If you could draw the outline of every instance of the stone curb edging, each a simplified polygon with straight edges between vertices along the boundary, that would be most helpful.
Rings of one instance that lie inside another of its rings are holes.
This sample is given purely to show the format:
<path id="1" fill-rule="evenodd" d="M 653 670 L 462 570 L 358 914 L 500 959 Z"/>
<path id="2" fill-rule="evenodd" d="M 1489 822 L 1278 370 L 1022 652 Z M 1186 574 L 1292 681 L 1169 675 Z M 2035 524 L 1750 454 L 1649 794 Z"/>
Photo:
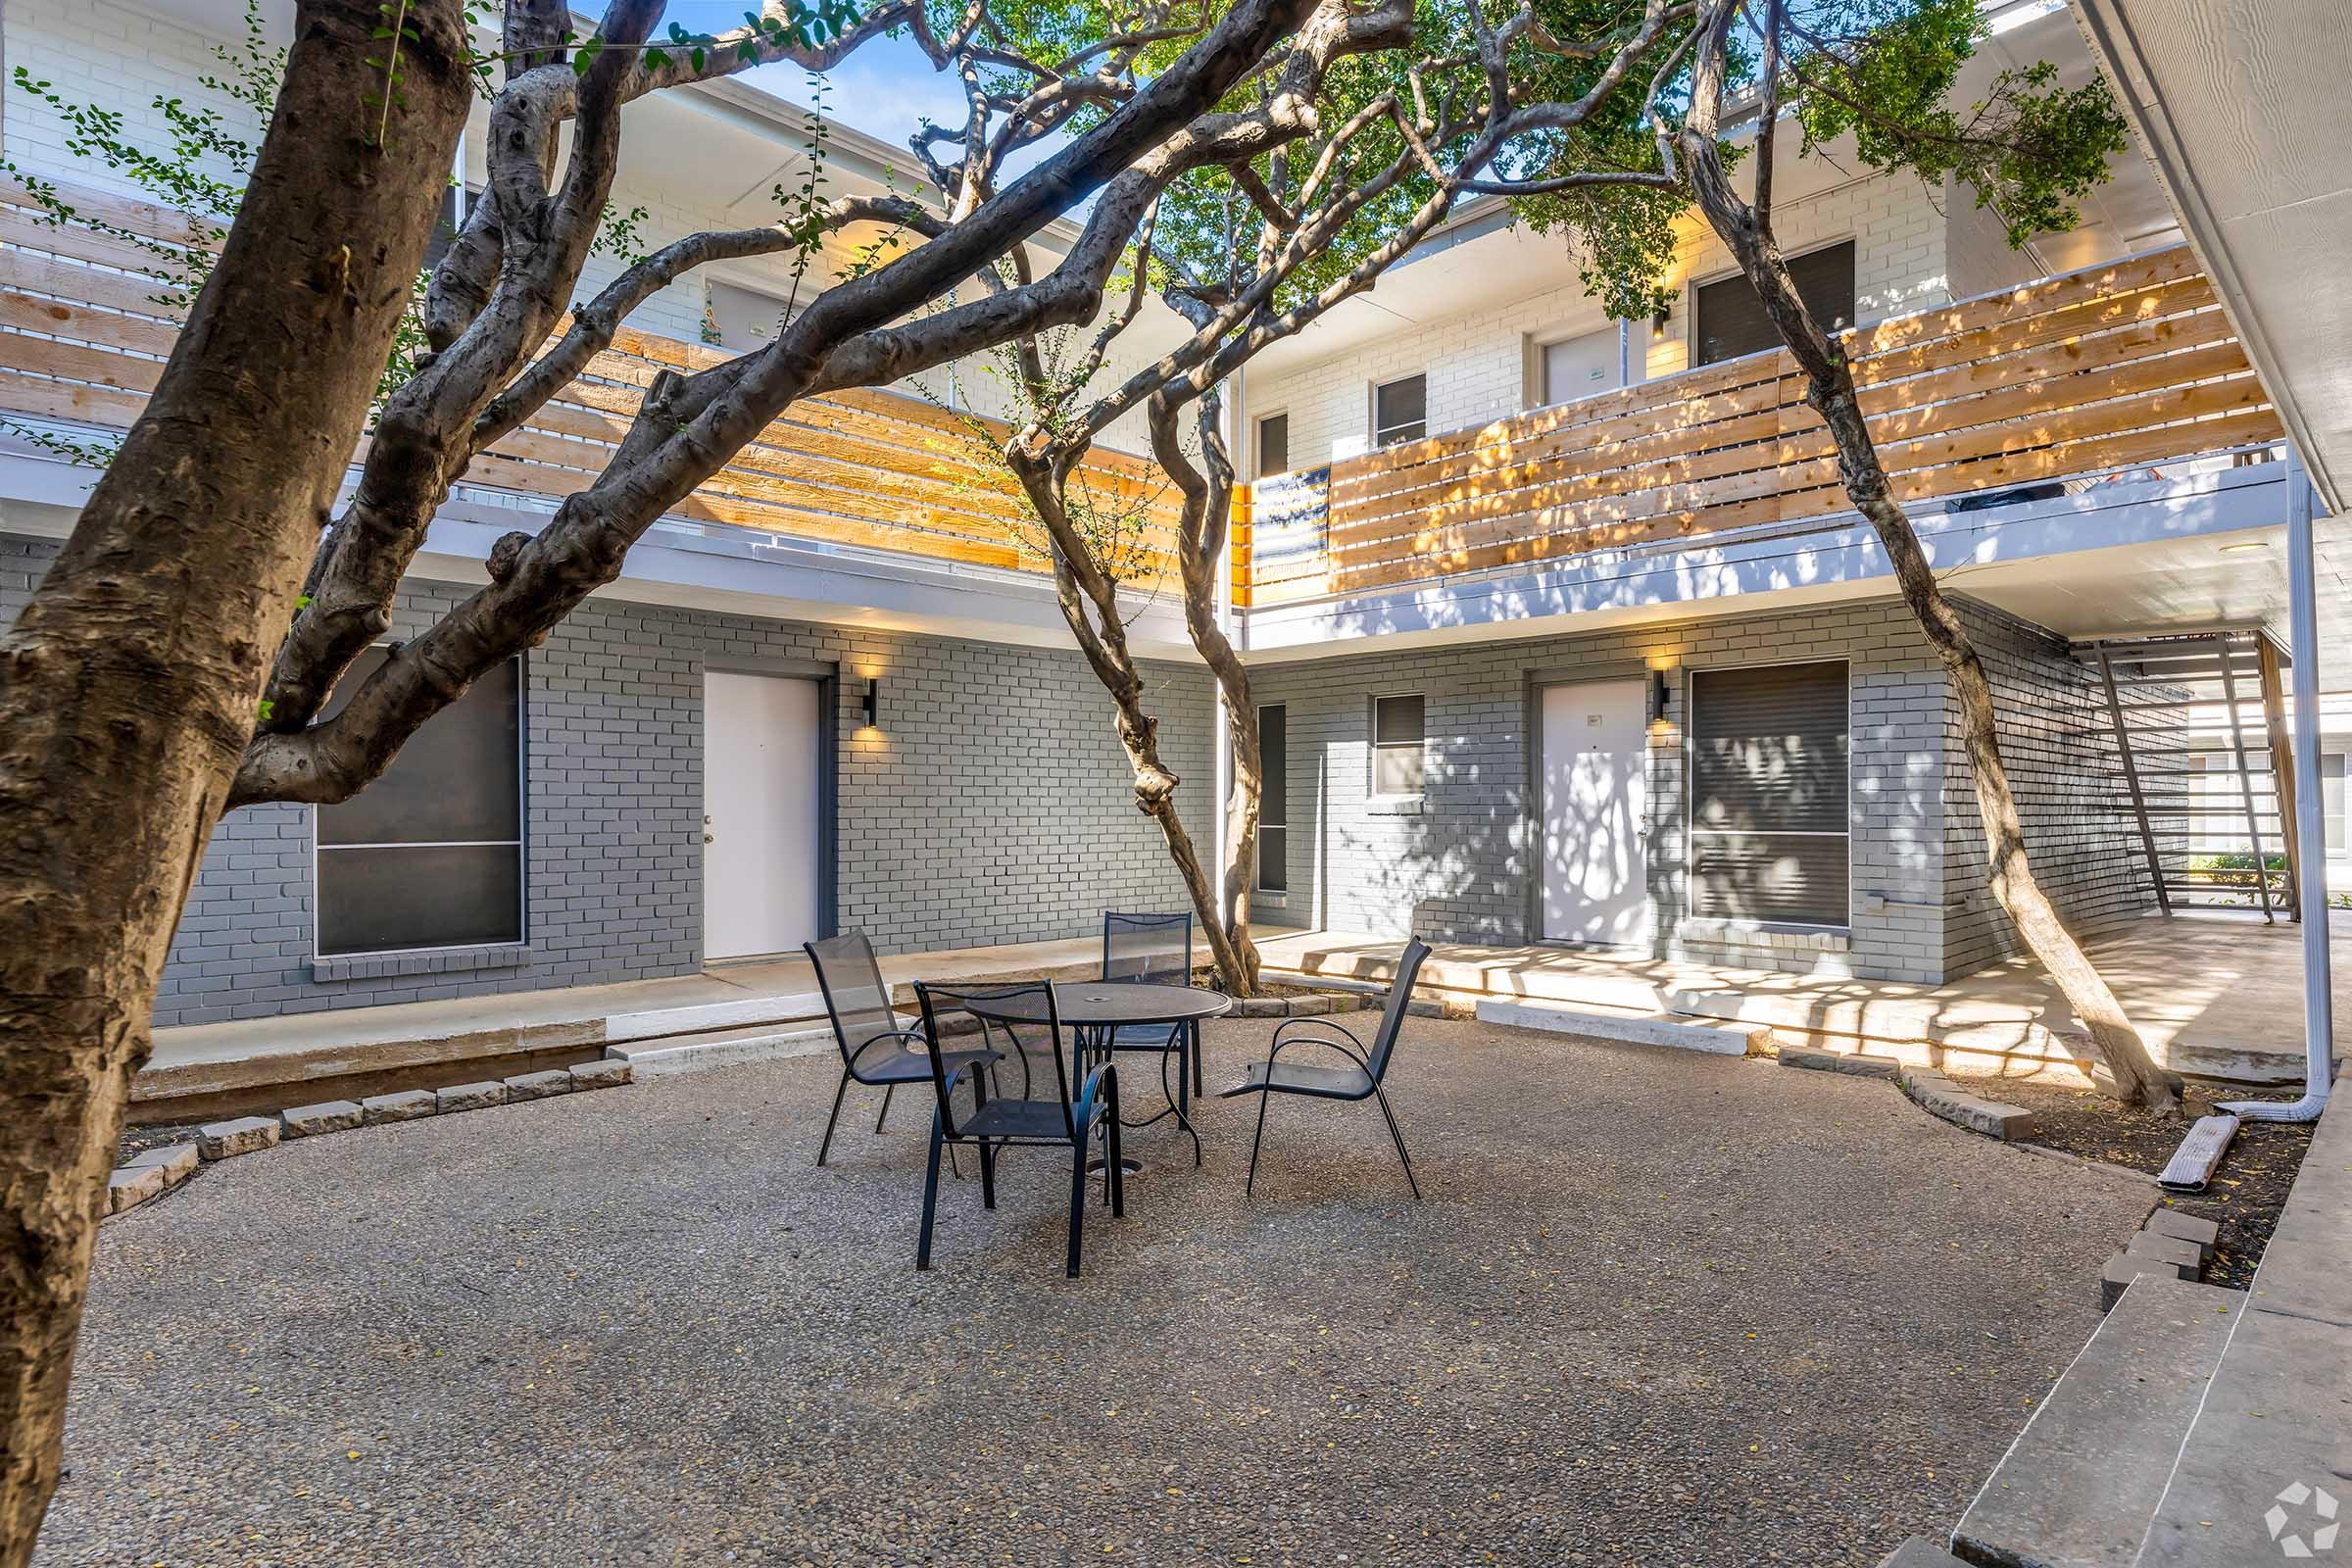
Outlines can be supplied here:
<path id="1" fill-rule="evenodd" d="M 2132 1282 L 2143 1274 L 2163 1275 L 2194 1283 L 2200 1280 L 2218 1243 L 2219 1223 L 2158 1204 L 2122 1250 L 2108 1258 L 2100 1275 L 2100 1305 L 2102 1312 L 2112 1309 Z"/>
<path id="2" fill-rule="evenodd" d="M 2032 1140 L 2039 1128 L 2032 1110 L 1966 1093 L 1938 1069 L 1905 1064 L 1895 1057 L 1862 1053 L 1839 1053 L 1813 1048 L 1783 1045 L 1777 1052 L 1782 1066 L 1886 1079 L 1897 1083 L 1907 1098 L 1929 1113 L 1963 1129 L 2011 1144 Z"/>
<path id="3" fill-rule="evenodd" d="M 111 1173 L 105 1218 L 111 1218 L 178 1187 L 208 1163 L 277 1146 L 284 1140 L 303 1138 L 627 1084 L 634 1078 L 629 1062 L 608 1058 L 584 1062 L 567 1069 L 550 1069 L 436 1090 L 411 1090 L 370 1097 L 360 1102 L 332 1101 L 289 1108 L 272 1117 L 246 1116 L 200 1126 L 195 1139 L 144 1151 Z"/>

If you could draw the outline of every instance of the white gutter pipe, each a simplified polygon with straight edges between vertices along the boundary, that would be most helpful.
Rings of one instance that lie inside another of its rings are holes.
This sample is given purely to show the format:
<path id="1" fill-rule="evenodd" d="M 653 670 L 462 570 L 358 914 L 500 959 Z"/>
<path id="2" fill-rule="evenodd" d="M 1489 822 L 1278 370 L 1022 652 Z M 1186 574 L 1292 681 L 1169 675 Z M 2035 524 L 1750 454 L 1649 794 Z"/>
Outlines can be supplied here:
<path id="1" fill-rule="evenodd" d="M 2307 1075 L 2305 1094 L 2296 1102 L 2247 1101 L 2223 1104 L 2218 1108 L 2249 1120 L 2294 1122 L 2317 1120 L 2327 1104 L 2332 1072 L 2332 999 L 2324 818 L 2319 767 L 2320 682 L 2314 547 L 2314 495 L 2311 476 L 2291 444 L 2287 456 L 2287 573 L 2289 582 L 2294 771 L 2299 873 L 2296 888 L 2302 932 Z"/>

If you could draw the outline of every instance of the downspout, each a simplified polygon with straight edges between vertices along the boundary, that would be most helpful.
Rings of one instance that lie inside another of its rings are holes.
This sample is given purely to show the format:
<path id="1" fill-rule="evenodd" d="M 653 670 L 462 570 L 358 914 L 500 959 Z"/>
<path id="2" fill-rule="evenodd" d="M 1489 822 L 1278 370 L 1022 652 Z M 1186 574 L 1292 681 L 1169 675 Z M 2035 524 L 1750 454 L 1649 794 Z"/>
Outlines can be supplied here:
<path id="1" fill-rule="evenodd" d="M 2294 1122 L 2317 1120 L 2327 1104 L 2332 1071 L 2331 978 L 2324 820 L 2319 772 L 2320 683 L 2314 551 L 2314 494 L 2310 476 L 2291 443 L 2287 455 L 2287 569 L 2290 598 L 2290 637 L 2296 835 L 2301 864 L 2316 871 L 2295 880 L 2302 929 L 2307 1073 L 2305 1094 L 2297 1102 L 2246 1101 L 2225 1103 L 2218 1108 L 2249 1120 Z"/>

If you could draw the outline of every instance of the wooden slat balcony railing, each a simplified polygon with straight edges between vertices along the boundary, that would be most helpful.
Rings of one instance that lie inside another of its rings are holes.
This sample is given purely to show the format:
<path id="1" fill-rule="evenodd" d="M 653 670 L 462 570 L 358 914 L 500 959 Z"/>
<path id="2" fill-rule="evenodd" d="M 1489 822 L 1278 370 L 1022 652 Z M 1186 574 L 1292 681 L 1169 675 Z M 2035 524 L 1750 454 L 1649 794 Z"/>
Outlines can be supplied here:
<path id="1" fill-rule="evenodd" d="M 857 389 L 800 401 L 677 510 L 685 516 L 841 544 L 994 567 L 1042 572 L 1051 568 L 1008 473 L 979 455 L 966 417 L 914 397 Z M 177 314 L 158 300 L 168 287 L 149 274 L 165 264 L 156 254 L 98 225 L 110 225 L 177 248 L 204 245 L 204 230 L 181 214 L 137 199 L 82 188 L 63 188 L 66 201 L 91 222 L 49 223 L 23 185 L 0 179 L 0 413 L 125 429 L 144 406 L 178 331 Z M 467 467 L 466 482 L 558 498 L 588 487 L 604 468 L 657 372 L 666 368 L 692 371 L 730 358 L 708 346 L 624 329 L 579 379 Z M 1143 589 L 1173 575 L 1175 496 L 1149 461 L 1100 448 L 1088 461 L 1086 476 L 1105 513 L 1121 518 L 1119 554 L 1127 578 Z"/>
<path id="2" fill-rule="evenodd" d="M 1786 351 L 1767 352 L 1256 483 L 1235 516 L 1235 600 L 1246 607 L 1382 590 L 1461 573 L 1559 560 L 1600 549 L 1835 516 L 1847 511 L 1831 442 Z M 1844 334 L 1865 408 L 1899 503 L 1983 492 L 2198 457 L 2279 440 L 2283 429 L 2206 280 L 2183 246 L 1879 323 Z"/>

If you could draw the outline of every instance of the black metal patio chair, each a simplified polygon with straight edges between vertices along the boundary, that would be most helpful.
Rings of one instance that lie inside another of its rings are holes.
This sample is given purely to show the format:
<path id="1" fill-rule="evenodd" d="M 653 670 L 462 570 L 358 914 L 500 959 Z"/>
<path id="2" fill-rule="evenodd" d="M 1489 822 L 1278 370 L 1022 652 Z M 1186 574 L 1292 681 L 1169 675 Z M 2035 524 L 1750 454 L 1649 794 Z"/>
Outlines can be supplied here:
<path id="1" fill-rule="evenodd" d="M 1094 1067 L 1078 1082 L 1066 1069 L 1059 1017 L 1051 982 L 957 986 L 915 984 L 936 1101 L 915 1266 L 928 1270 L 935 1220 L 942 1150 L 968 1144 L 978 1149 L 984 1208 L 995 1209 L 997 1162 L 1004 1149 L 1024 1147 L 1063 1148 L 1071 1153 L 1067 1277 L 1079 1277 L 1090 1149 L 1100 1137 L 1103 1153 L 1103 1179 L 1113 1218 L 1124 1214 L 1116 1070 L 1109 1061 Z M 974 1025 L 998 1056 L 1019 1054 L 1024 1064 L 1022 1096 L 991 1095 L 985 1077 L 1004 1077 L 1001 1071 L 982 1072 L 976 1054 L 948 1047 Z M 957 1110 L 956 1090 L 969 1080 L 971 1108 Z M 1038 1072 L 1027 1070 L 1031 1053 L 1039 1054 Z"/>
<path id="2" fill-rule="evenodd" d="M 1193 970 L 1193 914 L 1107 911 L 1104 915 L 1102 977 L 1105 981 L 1191 986 Z M 1198 1022 L 1170 1024 L 1124 1025 L 1095 1034 L 1086 1042 L 1091 1052 L 1149 1052 L 1160 1054 L 1162 1083 L 1185 1130 L 1191 1132 L 1189 1118 L 1191 1096 L 1205 1092 Z M 1176 1059 L 1177 1076 L 1173 1086 L 1166 1082 L 1166 1061 L 1171 1054 Z M 1192 1132 L 1197 1165 L 1202 1160 L 1199 1135 Z"/>
<path id="3" fill-rule="evenodd" d="M 1262 1096 L 1245 1196 L 1251 1194 L 1268 1103 L 1278 1094 L 1345 1102 L 1377 1101 L 1388 1124 L 1414 1198 L 1421 1199 L 1405 1146 L 1383 1084 L 1419 969 L 1432 949 L 1416 937 L 1405 946 L 1372 1044 L 1368 1050 L 1353 1032 L 1325 1016 L 1290 1017 L 1277 1027 L 1267 1060 L 1252 1064 L 1245 1082 L 1221 1092 L 1220 1099 L 1255 1093 Z M 1317 1066 L 1280 1060 L 1284 1051 L 1302 1046 L 1322 1046 L 1348 1059 L 1347 1066 Z M 1313 1036 L 1316 1029 L 1332 1031 L 1348 1043 Z"/>
<path id="4" fill-rule="evenodd" d="M 816 1164 L 823 1167 L 847 1091 L 853 1082 L 886 1090 L 874 1132 L 882 1133 L 897 1085 L 929 1081 L 933 1068 L 922 1031 L 903 1023 L 890 1004 L 890 989 L 881 976 L 869 940 L 860 932 L 848 932 L 804 945 L 814 968 L 844 1066 L 817 1156 Z M 955 1064 L 998 1060 L 996 1053 L 983 1048 L 956 1052 Z"/>

